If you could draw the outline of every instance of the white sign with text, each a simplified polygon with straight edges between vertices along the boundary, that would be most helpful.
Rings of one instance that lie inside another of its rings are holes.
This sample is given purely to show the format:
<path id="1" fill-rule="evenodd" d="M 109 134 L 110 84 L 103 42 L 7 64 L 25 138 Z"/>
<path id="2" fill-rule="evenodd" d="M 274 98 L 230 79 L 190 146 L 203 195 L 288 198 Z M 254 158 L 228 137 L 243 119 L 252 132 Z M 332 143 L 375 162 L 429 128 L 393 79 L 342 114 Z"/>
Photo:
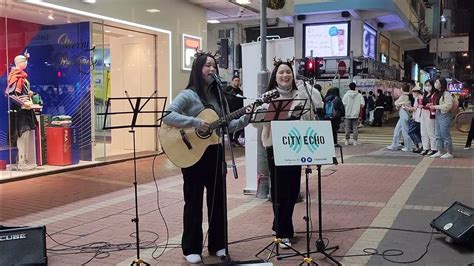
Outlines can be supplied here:
<path id="1" fill-rule="evenodd" d="M 333 157 L 335 157 L 335 150 L 330 121 L 271 121 L 273 147 L 275 159 L 275 165 L 279 166 L 290 165 L 316 165 L 333 164 Z"/>

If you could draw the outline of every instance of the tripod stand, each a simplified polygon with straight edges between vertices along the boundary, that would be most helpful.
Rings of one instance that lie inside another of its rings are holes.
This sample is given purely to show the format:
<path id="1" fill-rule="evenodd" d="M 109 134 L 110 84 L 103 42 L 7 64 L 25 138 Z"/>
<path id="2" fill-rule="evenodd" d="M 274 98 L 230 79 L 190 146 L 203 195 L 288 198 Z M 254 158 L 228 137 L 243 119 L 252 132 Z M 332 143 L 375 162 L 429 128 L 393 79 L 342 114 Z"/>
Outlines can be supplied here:
<path id="1" fill-rule="evenodd" d="M 320 253 L 338 265 L 342 265 L 338 261 L 333 258 L 327 251 L 331 250 L 335 251 L 335 250 L 339 249 L 339 246 L 327 247 L 324 242 L 322 234 L 322 211 L 321 180 L 321 165 L 317 165 L 318 179 L 318 238 L 315 243 L 316 245 L 316 251 L 310 251 L 310 236 L 309 205 L 309 187 L 308 183 L 309 175 L 313 171 L 308 165 L 305 170 L 306 180 L 306 215 L 304 219 L 306 223 L 306 238 L 307 242 L 306 249 L 307 247 L 305 261 L 314 263 L 309 254 Z M 293 254 L 286 256 L 280 256 L 279 259 L 288 258 L 302 254 Z M 302 265 L 303 263 L 299 264 Z"/>
<path id="2" fill-rule="evenodd" d="M 103 129 L 116 129 L 131 128 L 128 132 L 132 134 L 133 148 L 134 181 L 133 179 L 134 193 L 135 217 L 130 220 L 135 223 L 136 257 L 130 265 L 151 265 L 140 258 L 140 248 L 139 225 L 138 195 L 138 188 L 136 159 L 136 136 L 135 127 L 141 127 L 156 128 L 161 126 L 161 120 L 165 115 L 164 107 L 166 106 L 166 97 L 155 97 L 156 91 L 149 97 L 130 97 L 127 91 L 125 91 L 126 97 L 109 98 L 107 101 L 106 109 L 105 113 L 99 113 L 98 115 L 105 115 Z M 107 117 L 114 115 L 130 115 L 131 113 L 132 116 L 130 124 L 126 125 L 107 126 Z M 132 111 L 119 112 L 108 112 L 112 102 L 120 102 L 125 100 L 129 101 Z M 146 111 L 142 110 L 151 99 L 158 101 L 162 100 L 161 106 L 164 108 L 159 111 L 158 110 Z M 150 114 L 154 115 L 152 124 L 137 124 L 137 120 L 140 113 L 143 114 Z M 142 105 L 141 100 L 146 100 Z M 162 116 L 156 119 L 158 115 Z M 135 99 L 135 103 L 131 102 Z"/>
<path id="3" fill-rule="evenodd" d="M 272 242 L 259 251 L 256 255 L 257 257 L 264 251 L 269 249 L 269 247 L 273 246 L 267 258 L 267 261 L 271 259 L 274 252 L 276 250 L 276 256 L 279 256 L 279 247 L 281 246 L 292 250 L 295 252 L 299 253 L 296 249 L 292 248 L 289 243 L 284 242 L 281 237 L 282 232 L 280 232 L 280 217 L 282 209 L 281 203 L 286 203 L 285 208 L 291 208 L 290 213 L 285 213 L 282 219 L 287 220 L 289 214 L 291 220 L 292 211 L 294 203 L 290 202 L 292 197 L 293 197 L 289 191 L 289 199 L 280 199 L 279 194 L 279 172 L 289 173 L 291 176 L 300 174 L 302 168 L 277 168 L 274 158 L 273 160 L 275 154 L 273 148 L 267 148 L 269 167 L 271 172 L 272 188 L 272 200 L 274 215 L 274 230 L 276 231 L 276 235 Z M 304 113 L 305 112 L 304 107 L 306 104 L 307 99 L 281 99 L 270 102 L 268 109 L 264 111 L 260 110 L 256 113 L 252 122 L 253 123 L 267 122 L 281 120 L 299 120 Z M 285 234 L 292 233 L 292 224 L 290 230 L 287 224 L 284 230 L 288 230 Z M 299 173 L 293 173 L 296 169 Z M 293 204 L 292 206 L 288 206 L 288 204 Z"/>
<path id="4" fill-rule="evenodd" d="M 339 246 L 331 247 L 326 247 L 323 241 L 322 232 L 322 213 L 321 190 L 321 164 L 333 164 L 333 159 L 335 156 L 335 152 L 330 121 L 300 121 L 296 122 L 278 121 L 272 122 L 273 145 L 275 150 L 278 149 L 280 153 L 275 153 L 275 165 L 306 165 L 305 174 L 306 180 L 306 215 L 304 219 L 306 223 L 306 254 L 297 251 L 293 254 L 289 255 L 277 255 L 277 259 L 282 259 L 297 256 L 303 256 L 303 261 L 300 265 L 306 264 L 311 265 L 317 265 L 310 255 L 318 252 L 323 254 L 338 265 L 342 264 L 333 259 L 327 251 L 330 250 L 337 250 Z M 314 164 L 318 167 L 318 200 L 319 222 L 319 236 L 316 242 L 317 251 L 310 251 L 310 233 L 309 179 L 309 175 L 312 171 L 310 166 Z M 287 136 L 292 137 L 290 142 Z"/>

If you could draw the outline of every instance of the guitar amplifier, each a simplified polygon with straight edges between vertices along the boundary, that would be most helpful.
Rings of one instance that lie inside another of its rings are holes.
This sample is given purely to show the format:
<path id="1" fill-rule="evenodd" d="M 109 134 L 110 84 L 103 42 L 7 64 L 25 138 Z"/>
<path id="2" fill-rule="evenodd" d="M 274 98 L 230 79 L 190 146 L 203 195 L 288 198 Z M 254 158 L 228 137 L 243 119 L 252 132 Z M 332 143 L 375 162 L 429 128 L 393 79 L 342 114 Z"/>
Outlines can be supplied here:
<path id="1" fill-rule="evenodd" d="M 0 226 L 0 265 L 47 265 L 46 242 L 46 226 L 26 227 L 8 227 Z"/>
<path id="2" fill-rule="evenodd" d="M 470 245 L 474 245 L 474 209 L 456 201 L 444 212 L 438 217 L 433 220 L 430 225 L 440 231 L 452 238 L 456 243 L 464 243 Z"/>

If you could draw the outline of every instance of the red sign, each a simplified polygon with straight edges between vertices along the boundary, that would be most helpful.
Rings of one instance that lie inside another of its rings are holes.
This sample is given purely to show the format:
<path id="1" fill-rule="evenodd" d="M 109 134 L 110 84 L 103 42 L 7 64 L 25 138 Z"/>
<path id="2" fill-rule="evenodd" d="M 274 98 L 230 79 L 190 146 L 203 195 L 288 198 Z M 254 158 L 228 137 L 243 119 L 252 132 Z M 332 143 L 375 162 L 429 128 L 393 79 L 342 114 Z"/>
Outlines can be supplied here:
<path id="1" fill-rule="evenodd" d="M 343 60 L 339 61 L 338 66 L 338 72 L 340 76 L 341 76 L 345 75 L 347 67 L 346 68 L 346 64 L 345 61 L 341 61 Z"/>

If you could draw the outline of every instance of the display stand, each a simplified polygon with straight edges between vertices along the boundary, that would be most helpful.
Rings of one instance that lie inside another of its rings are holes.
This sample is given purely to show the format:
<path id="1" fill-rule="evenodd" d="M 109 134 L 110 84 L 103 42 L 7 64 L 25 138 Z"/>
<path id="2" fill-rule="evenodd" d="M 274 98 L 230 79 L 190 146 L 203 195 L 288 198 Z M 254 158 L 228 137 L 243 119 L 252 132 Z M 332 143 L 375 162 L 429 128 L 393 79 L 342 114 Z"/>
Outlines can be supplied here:
<path id="1" fill-rule="evenodd" d="M 135 128 L 140 127 L 149 127 L 156 128 L 161 126 L 162 118 L 169 113 L 164 110 L 167 98 L 155 96 L 158 91 L 154 91 L 150 97 L 130 97 L 127 91 L 125 91 L 126 97 L 108 98 L 105 113 L 100 113 L 97 115 L 105 115 L 103 129 L 115 129 L 130 128 L 129 133 L 132 133 L 133 147 L 134 178 L 133 186 L 134 184 L 135 208 L 135 217 L 131 220 L 135 225 L 136 247 L 137 256 L 130 265 L 151 265 L 140 258 L 140 248 L 139 225 L 138 199 L 137 182 L 136 150 L 136 143 Z M 130 123 L 125 125 L 107 126 L 107 118 L 114 115 L 130 115 L 131 113 L 132 117 Z M 120 103 L 124 101 L 128 101 L 130 105 L 131 111 L 119 112 L 109 112 L 109 108 L 112 102 Z M 151 124 L 137 124 L 137 121 L 139 114 L 155 114 L 155 123 Z M 144 111 L 143 109 L 150 100 L 158 101 L 157 106 L 163 106 L 162 110 Z M 158 103 L 161 99 L 162 103 Z"/>
<path id="2" fill-rule="evenodd" d="M 274 100 L 269 103 L 268 109 L 264 109 L 256 110 L 253 117 L 249 123 L 260 123 L 276 121 L 299 120 L 303 114 L 310 110 L 306 110 L 302 107 L 306 106 L 306 99 L 280 99 L 278 100 Z M 272 242 L 268 244 L 255 255 L 257 257 L 266 250 L 272 247 L 267 257 L 267 261 L 276 256 L 280 256 L 279 249 L 279 245 L 282 244 L 288 248 L 302 255 L 299 251 L 293 248 L 282 241 L 282 238 L 275 236 Z M 278 213 L 279 205 L 276 199 L 272 199 L 272 203 L 274 204 L 275 212 L 275 218 L 278 222 Z M 275 198 L 279 198 L 277 197 L 278 187 L 277 176 L 275 176 Z M 277 221 L 275 231 L 278 232 L 278 223 Z M 293 104 L 294 100 L 298 103 Z M 291 109 L 293 105 L 295 108 Z"/>
<path id="3" fill-rule="evenodd" d="M 333 164 L 333 159 L 335 156 L 335 152 L 330 121 L 300 121 L 291 123 L 279 121 L 273 121 L 272 126 L 273 144 L 275 152 L 275 165 L 285 166 L 286 165 L 306 165 L 305 174 L 306 180 L 306 215 L 304 219 L 306 223 L 306 252 L 302 253 L 298 251 L 290 255 L 277 255 L 278 260 L 296 256 L 303 256 L 303 261 L 300 265 L 306 264 L 311 265 L 318 265 L 311 257 L 312 253 L 321 253 L 338 265 L 342 265 L 326 252 L 332 250 L 337 250 L 339 246 L 330 247 L 326 247 L 323 240 L 322 231 L 322 207 L 321 184 L 321 165 L 326 164 Z M 309 189 L 309 175 L 312 171 L 309 165 L 316 165 L 318 172 L 318 198 L 319 226 L 318 239 L 316 242 L 317 251 L 310 251 L 310 244 Z M 289 135 L 290 129 L 294 137 L 301 139 L 292 146 L 282 140 L 287 135 Z"/>

